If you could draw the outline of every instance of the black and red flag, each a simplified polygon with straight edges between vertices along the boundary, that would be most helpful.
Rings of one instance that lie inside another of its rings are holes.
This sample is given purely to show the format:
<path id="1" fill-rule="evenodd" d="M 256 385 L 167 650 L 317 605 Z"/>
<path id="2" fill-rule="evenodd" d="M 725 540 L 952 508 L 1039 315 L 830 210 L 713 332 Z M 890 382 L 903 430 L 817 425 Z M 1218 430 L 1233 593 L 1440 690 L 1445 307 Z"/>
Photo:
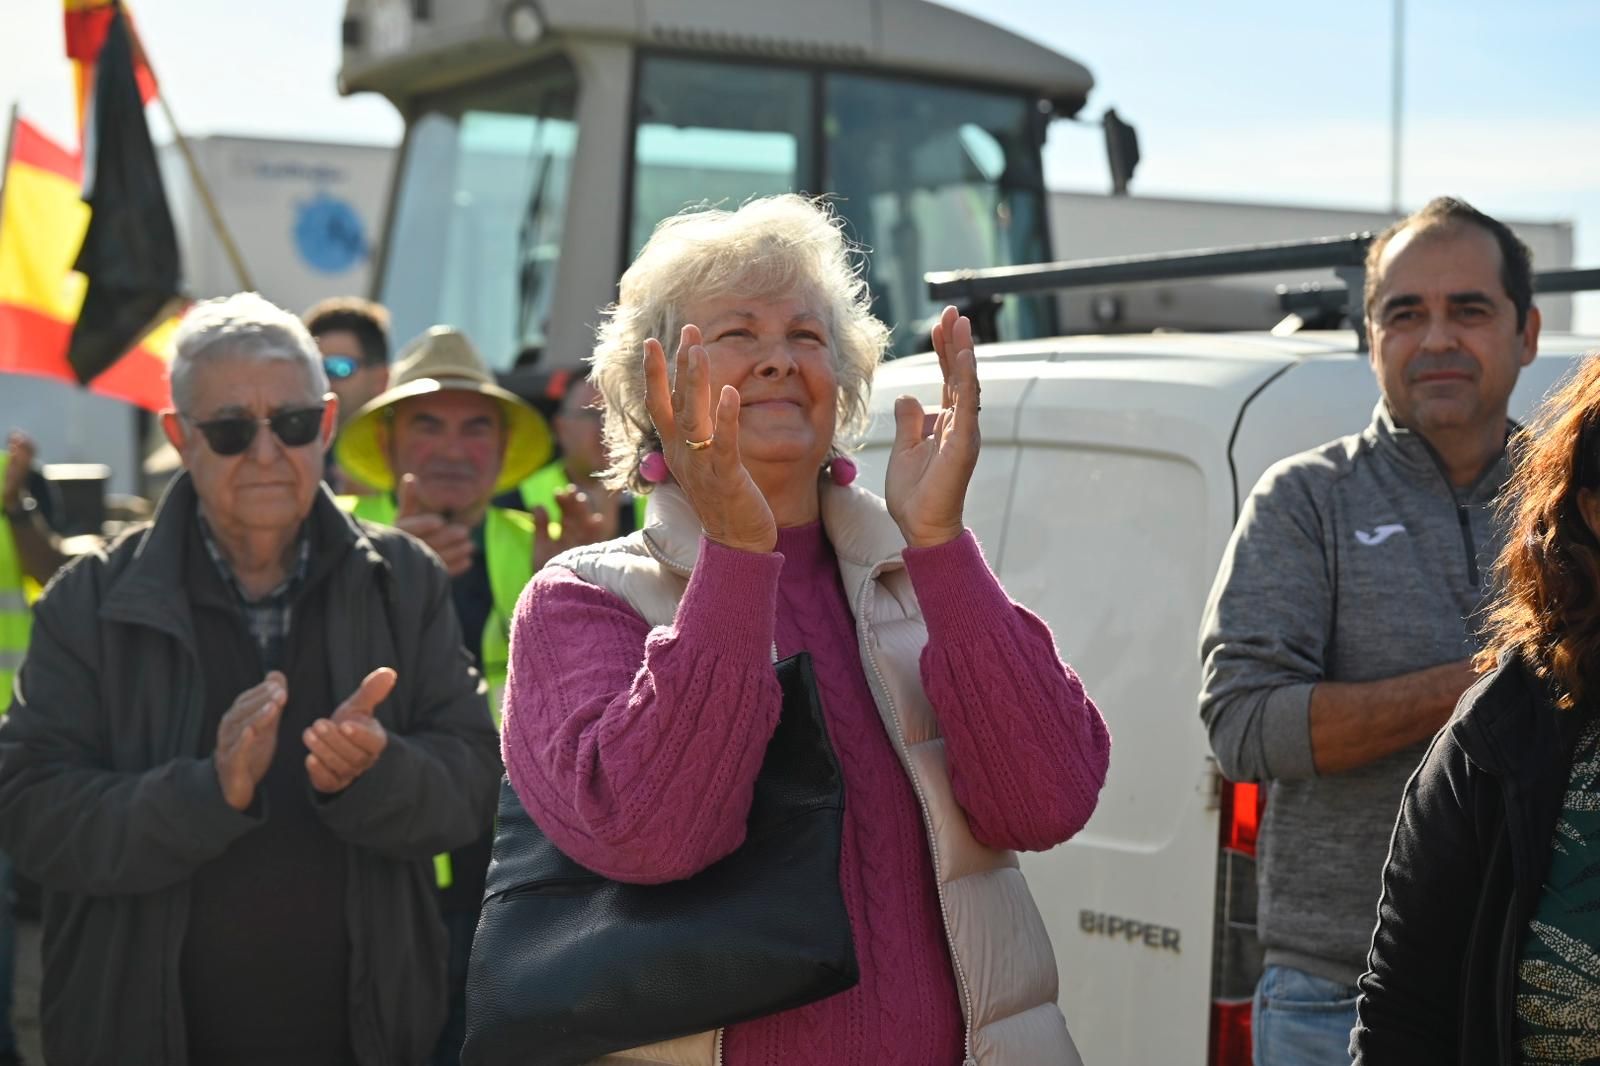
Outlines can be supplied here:
<path id="1" fill-rule="evenodd" d="M 91 209 L 90 221 L 73 268 L 88 278 L 87 292 L 71 338 L 68 360 L 79 381 L 86 384 L 130 350 L 179 304 L 181 275 L 178 243 L 144 109 L 151 80 L 136 73 L 145 65 L 137 61 L 127 18 L 119 3 L 111 3 L 102 46 L 92 59 L 93 75 L 84 122 L 84 200 Z"/>

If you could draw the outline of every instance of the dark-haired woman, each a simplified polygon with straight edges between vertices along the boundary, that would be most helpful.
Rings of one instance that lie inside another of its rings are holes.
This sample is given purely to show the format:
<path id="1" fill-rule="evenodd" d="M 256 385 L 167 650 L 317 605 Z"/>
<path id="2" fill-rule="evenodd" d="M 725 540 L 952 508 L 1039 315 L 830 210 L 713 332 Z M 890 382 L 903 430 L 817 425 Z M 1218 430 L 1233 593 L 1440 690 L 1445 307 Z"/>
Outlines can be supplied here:
<path id="1" fill-rule="evenodd" d="M 1489 640 L 1478 665 L 1491 672 L 1466 693 L 1450 724 L 1437 736 L 1406 790 L 1394 832 L 1352 1046 L 1358 1064 L 1481 1063 L 1568 1064 L 1600 1061 L 1600 780 L 1600 543 L 1600 357 L 1591 356 L 1545 405 L 1522 446 L 1507 498 L 1508 541 L 1498 563 L 1500 590 L 1489 612 Z"/>

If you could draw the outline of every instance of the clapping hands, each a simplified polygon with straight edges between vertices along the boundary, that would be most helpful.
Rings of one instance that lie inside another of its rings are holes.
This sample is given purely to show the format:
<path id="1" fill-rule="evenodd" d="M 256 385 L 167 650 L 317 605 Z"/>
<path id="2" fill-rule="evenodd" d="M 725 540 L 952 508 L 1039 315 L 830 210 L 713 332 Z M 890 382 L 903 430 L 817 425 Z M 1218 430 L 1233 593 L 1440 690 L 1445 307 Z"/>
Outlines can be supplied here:
<path id="1" fill-rule="evenodd" d="M 387 732 L 375 716 L 376 708 L 393 691 L 398 675 L 392 668 L 381 667 L 368 674 L 356 692 L 346 699 L 329 718 L 319 719 L 304 731 L 303 739 L 308 751 L 306 766 L 312 785 L 318 792 L 333 793 L 343 790 L 374 765 L 387 745 Z"/>
<path id="2" fill-rule="evenodd" d="M 669 377 L 664 346 L 653 337 L 645 342 L 646 405 L 656 429 L 669 470 L 697 512 L 708 538 L 732 548 L 756 552 L 771 552 L 777 543 L 777 525 L 771 508 L 741 460 L 739 444 L 740 393 L 731 385 L 725 385 L 714 399 L 711 395 L 709 360 L 698 326 L 686 325 L 681 332 L 674 375 Z"/>
<path id="3" fill-rule="evenodd" d="M 327 718 L 319 719 L 301 734 L 308 751 L 305 764 L 312 786 L 320 793 L 335 793 L 347 787 L 375 764 L 387 745 L 387 733 L 375 716 L 376 709 L 391 693 L 398 677 L 394 670 L 384 666 L 369 673 L 357 690 Z M 271 765 L 275 752 L 282 713 L 289 697 L 286 675 L 273 670 L 257 685 L 241 693 L 220 721 L 213 761 L 225 801 L 236 810 L 245 811 L 253 802 L 256 790 Z"/>
<path id="4" fill-rule="evenodd" d="M 472 565 L 475 548 L 469 527 L 439 514 L 426 510 L 420 499 L 415 475 L 408 473 L 401 478 L 397 488 L 397 511 L 395 526 L 423 541 L 439 557 L 450 577 L 455 578 L 466 572 Z"/>
<path id="5" fill-rule="evenodd" d="M 981 440 L 979 426 L 980 394 L 970 320 L 947 306 L 931 334 L 944 382 L 939 410 L 930 416 L 913 396 L 900 396 L 895 402 L 896 432 L 886 478 L 885 495 L 888 508 L 910 547 L 936 546 L 957 538 L 964 529 L 963 512 L 965 495 L 979 455 Z"/>
<path id="6" fill-rule="evenodd" d="M 609 501 L 598 511 L 592 508 L 589 495 L 569 485 L 567 489 L 556 494 L 555 500 L 559 513 L 559 520 L 553 519 L 547 508 L 540 506 L 533 508 L 532 515 L 534 529 L 532 570 L 536 573 L 553 558 L 571 548 L 609 540 L 616 536 L 620 524 L 617 505 Z"/>

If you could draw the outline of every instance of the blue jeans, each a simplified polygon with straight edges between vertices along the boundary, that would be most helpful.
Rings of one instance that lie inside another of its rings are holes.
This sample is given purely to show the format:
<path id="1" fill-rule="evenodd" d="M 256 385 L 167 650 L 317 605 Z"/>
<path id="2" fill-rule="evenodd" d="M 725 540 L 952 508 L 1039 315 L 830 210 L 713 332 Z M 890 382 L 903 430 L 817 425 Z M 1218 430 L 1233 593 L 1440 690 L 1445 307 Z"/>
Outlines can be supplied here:
<path id="1" fill-rule="evenodd" d="M 1357 988 L 1284 966 L 1267 966 L 1258 984 L 1253 1001 L 1252 1028 L 1254 1066 L 1333 1066 L 1350 1063 L 1349 1043 L 1356 1020 Z"/>

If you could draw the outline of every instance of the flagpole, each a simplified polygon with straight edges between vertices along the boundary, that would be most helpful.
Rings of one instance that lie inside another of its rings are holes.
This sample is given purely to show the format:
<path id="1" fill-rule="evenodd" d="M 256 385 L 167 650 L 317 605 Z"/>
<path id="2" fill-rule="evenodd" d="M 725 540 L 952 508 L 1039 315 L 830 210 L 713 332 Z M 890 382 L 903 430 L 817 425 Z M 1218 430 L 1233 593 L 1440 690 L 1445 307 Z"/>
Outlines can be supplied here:
<path id="1" fill-rule="evenodd" d="M 205 212 L 220 243 L 231 264 L 242 290 L 256 291 L 256 286 L 246 266 L 241 253 L 218 208 L 209 186 L 202 174 L 187 139 L 175 119 L 165 92 L 161 90 L 160 84 L 149 55 L 132 21 L 128 19 L 126 23 L 132 44 L 158 86 L 156 96 Z"/>
<path id="2" fill-rule="evenodd" d="M 19 103 L 14 100 L 9 110 L 4 146 L 4 153 L 0 157 L 0 206 L 4 205 L 4 193 L 9 173 L 16 128 L 19 117 Z"/>
<path id="3" fill-rule="evenodd" d="M 1404 66 L 1404 0 L 1394 0 L 1393 17 L 1391 108 L 1391 149 L 1390 154 L 1391 176 L 1390 211 L 1396 215 L 1401 214 L 1402 140 Z"/>
<path id="4" fill-rule="evenodd" d="M 256 287 L 239 250 L 215 202 L 208 184 L 203 177 L 186 138 L 179 128 L 168 104 L 164 92 L 158 92 L 157 97 L 166 120 L 172 130 L 175 142 L 184 160 L 197 194 L 213 227 L 214 231 L 232 266 L 242 290 L 255 291 Z"/>

